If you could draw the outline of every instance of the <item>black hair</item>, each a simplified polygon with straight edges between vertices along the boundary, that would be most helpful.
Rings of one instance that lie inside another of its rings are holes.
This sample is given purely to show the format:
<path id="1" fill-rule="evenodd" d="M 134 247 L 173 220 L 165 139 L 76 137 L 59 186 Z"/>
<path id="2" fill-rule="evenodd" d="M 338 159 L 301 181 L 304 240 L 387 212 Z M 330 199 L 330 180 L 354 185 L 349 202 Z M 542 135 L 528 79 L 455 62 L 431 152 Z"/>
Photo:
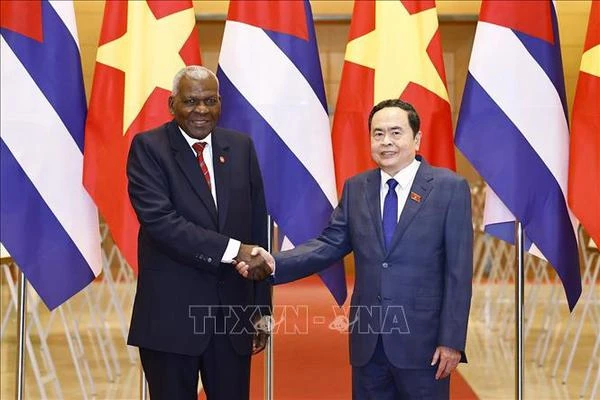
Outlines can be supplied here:
<path id="1" fill-rule="evenodd" d="M 371 126 L 373 115 L 377 112 L 385 108 L 392 107 L 396 107 L 401 109 L 407 111 L 408 115 L 408 121 L 411 128 L 414 136 L 419 132 L 420 126 L 420 119 L 418 114 L 414 107 L 409 103 L 403 101 L 399 99 L 388 99 L 380 102 L 373 107 L 369 114 L 368 121 L 368 125 L 369 133 L 371 130 Z"/>

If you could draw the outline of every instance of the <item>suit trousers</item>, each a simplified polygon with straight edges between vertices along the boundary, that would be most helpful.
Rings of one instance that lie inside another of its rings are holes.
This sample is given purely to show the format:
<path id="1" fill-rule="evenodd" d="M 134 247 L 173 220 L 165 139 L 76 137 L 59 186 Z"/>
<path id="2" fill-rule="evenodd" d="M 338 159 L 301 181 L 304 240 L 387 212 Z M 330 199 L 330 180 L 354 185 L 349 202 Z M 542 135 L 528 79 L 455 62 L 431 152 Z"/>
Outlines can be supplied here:
<path id="1" fill-rule="evenodd" d="M 389 362 L 384 350 L 381 335 L 380 335 L 372 358 L 366 365 L 352 368 L 352 400 L 449 400 L 449 378 L 435 380 L 437 365 L 427 369 L 401 369 L 394 366 Z"/>
<path id="2" fill-rule="evenodd" d="M 226 332 L 222 326 L 222 330 L 217 329 L 213 334 L 206 350 L 200 356 L 194 356 L 164 352 L 143 348 L 139 348 L 142 365 L 149 385 L 150 399 L 155 400 L 197 400 L 198 377 L 200 373 L 207 400 L 249 400 L 250 372 L 251 355 L 241 355 L 236 352 L 232 345 L 228 335 L 220 332 Z M 217 322 L 223 323 L 222 318 L 217 318 Z"/>

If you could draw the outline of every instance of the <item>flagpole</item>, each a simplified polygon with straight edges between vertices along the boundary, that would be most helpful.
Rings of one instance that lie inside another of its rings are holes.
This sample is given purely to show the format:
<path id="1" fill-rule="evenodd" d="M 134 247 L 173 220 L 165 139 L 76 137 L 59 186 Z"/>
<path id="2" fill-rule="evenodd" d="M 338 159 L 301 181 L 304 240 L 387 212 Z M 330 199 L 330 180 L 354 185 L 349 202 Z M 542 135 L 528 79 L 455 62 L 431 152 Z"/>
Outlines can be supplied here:
<path id="1" fill-rule="evenodd" d="M 272 317 L 268 324 L 268 330 L 271 334 L 269 336 L 265 353 L 265 400 L 273 400 L 273 359 L 274 355 L 272 329 L 273 328 Z M 267 233 L 268 235 L 267 240 L 268 252 L 272 253 L 275 247 L 274 242 L 274 222 L 271 216 L 267 215 Z M 271 286 L 271 293 L 273 299 L 273 290 Z"/>
<path id="2" fill-rule="evenodd" d="M 515 319 L 515 399 L 519 400 L 523 400 L 523 379 L 524 375 L 523 360 L 523 313 L 524 291 L 524 257 L 523 234 L 523 228 L 520 221 L 516 221 L 515 225 L 516 265 L 517 269 L 515 287 L 515 311 L 516 309 Z"/>
<path id="3" fill-rule="evenodd" d="M 17 364 L 16 387 L 16 393 L 15 398 L 18 400 L 23 400 L 24 374 L 24 355 L 25 331 L 26 321 L 25 317 L 26 297 L 26 279 L 23 272 L 19 269 L 19 285 L 18 289 L 19 293 L 18 306 L 18 343 Z"/>
<path id="4" fill-rule="evenodd" d="M 147 400 L 148 396 L 148 388 L 143 368 L 142 368 L 140 364 L 140 399 L 143 400 Z"/>

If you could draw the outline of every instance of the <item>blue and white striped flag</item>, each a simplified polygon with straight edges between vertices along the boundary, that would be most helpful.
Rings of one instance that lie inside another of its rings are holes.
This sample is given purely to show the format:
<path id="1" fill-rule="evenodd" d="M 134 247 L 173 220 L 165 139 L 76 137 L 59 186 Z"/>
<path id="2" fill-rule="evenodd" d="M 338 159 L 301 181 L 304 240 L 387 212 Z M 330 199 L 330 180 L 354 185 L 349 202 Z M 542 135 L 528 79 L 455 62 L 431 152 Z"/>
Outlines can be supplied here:
<path id="1" fill-rule="evenodd" d="M 100 240 L 97 209 L 82 184 L 83 153 L 86 106 L 73 4 L 69 1 L 44 1 L 40 2 L 10 2 L 3 5 L 1 37 L 1 180 L 1 240 L 47 306 L 52 309 L 58 306 L 90 283 L 101 271 Z"/>
<path id="2" fill-rule="evenodd" d="M 514 223 L 515 217 L 522 223 L 527 239 L 525 245 L 529 252 L 543 256 L 552 264 L 562 281 L 570 308 L 574 307 L 581 293 L 578 251 L 574 222 L 566 202 L 569 149 L 569 137 L 563 73 L 555 5 L 550 0 L 531 2 L 504 1 L 500 2 L 483 0 L 457 126 L 455 141 L 457 146 L 479 172 L 489 185 L 484 216 L 486 231 L 508 242 L 514 243 Z"/>
<path id="3" fill-rule="evenodd" d="M 286 237 L 284 244 L 300 244 L 319 235 L 326 225 L 337 202 L 329 119 L 310 3 L 297 1 L 268 2 L 262 1 L 231 1 L 220 54 L 218 74 L 222 99 L 221 125 L 249 133 L 255 143 L 265 185 L 268 211 Z M 340 262 L 319 274 L 338 303 L 342 305 L 346 297 L 346 287 L 343 266 Z"/>

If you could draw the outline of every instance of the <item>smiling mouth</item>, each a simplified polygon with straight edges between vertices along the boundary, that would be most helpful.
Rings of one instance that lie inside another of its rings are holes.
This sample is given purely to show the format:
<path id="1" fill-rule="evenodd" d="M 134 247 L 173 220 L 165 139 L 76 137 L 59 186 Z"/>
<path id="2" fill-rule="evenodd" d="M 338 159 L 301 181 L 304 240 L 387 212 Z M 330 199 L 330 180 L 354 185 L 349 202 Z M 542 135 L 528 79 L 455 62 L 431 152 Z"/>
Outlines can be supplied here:
<path id="1" fill-rule="evenodd" d="M 207 124 L 211 121 L 207 120 L 195 120 L 190 122 L 196 126 L 202 126 Z"/>

